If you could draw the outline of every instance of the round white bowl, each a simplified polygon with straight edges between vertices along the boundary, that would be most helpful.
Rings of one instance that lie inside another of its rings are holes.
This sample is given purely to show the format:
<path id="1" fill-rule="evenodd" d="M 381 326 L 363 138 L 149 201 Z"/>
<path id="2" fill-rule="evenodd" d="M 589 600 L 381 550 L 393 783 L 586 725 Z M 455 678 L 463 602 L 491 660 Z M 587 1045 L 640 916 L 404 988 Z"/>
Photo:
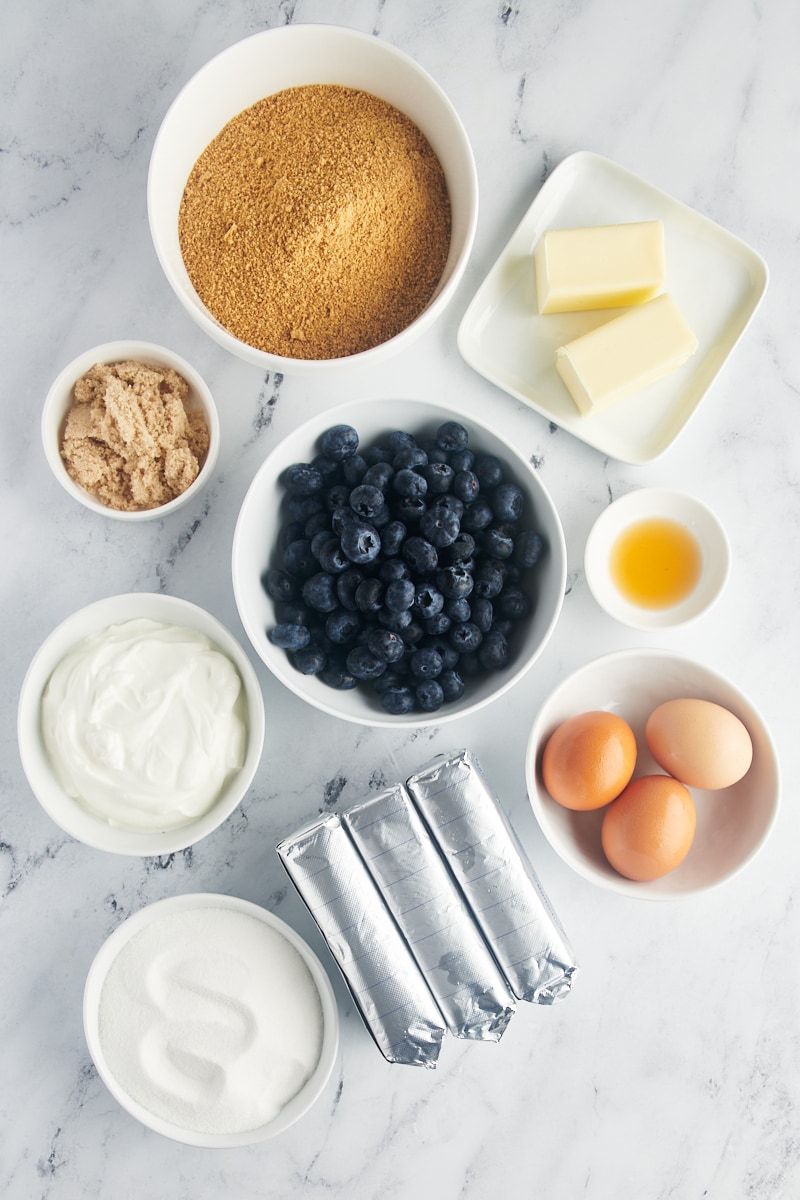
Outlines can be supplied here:
<path id="1" fill-rule="evenodd" d="M 585 575 L 592 595 L 606 613 L 627 626 L 644 631 L 677 627 L 688 623 L 708 611 L 722 593 L 730 573 L 730 547 L 725 530 L 713 512 L 702 502 L 683 492 L 660 488 L 644 488 L 630 492 L 611 503 L 597 519 L 587 539 L 584 558 Z M 701 574 L 696 586 L 681 602 L 665 608 L 651 609 L 635 605 L 620 593 L 609 570 L 612 547 L 623 531 L 635 523 L 649 518 L 668 518 L 683 526 L 697 541 L 701 554 Z"/>
<path id="2" fill-rule="evenodd" d="M 95 347 L 84 352 L 63 368 L 49 390 L 42 413 L 41 432 L 45 456 L 57 480 L 71 497 L 98 514 L 124 521 L 133 522 L 165 517 L 194 498 L 213 475 L 219 453 L 220 435 L 219 418 L 213 397 L 205 381 L 187 361 L 167 348 L 143 341 L 119 340 Z M 209 448 L 204 462 L 195 480 L 184 492 L 167 503 L 154 508 L 130 512 L 116 510 L 104 504 L 73 480 L 69 474 L 60 453 L 65 420 L 74 400 L 73 390 L 76 382 L 95 364 L 120 362 L 128 360 L 172 368 L 189 383 L 187 407 L 203 411 L 209 434 Z"/>
<path id="3" fill-rule="evenodd" d="M 475 237 L 478 208 L 477 170 L 466 132 L 452 104 L 436 82 L 409 56 L 375 37 L 341 27 L 314 24 L 286 26 L 260 32 L 227 48 L 203 66 L 184 86 L 165 115 L 153 147 L 148 178 L 148 212 L 151 235 L 160 264 L 177 297 L 200 328 L 231 353 L 266 370 L 290 373 L 329 371 L 334 364 L 374 363 L 402 350 L 433 324 L 450 302 L 464 272 Z M 424 134 L 444 169 L 451 205 L 451 242 L 445 269 L 430 304 L 405 330 L 378 346 L 348 357 L 320 361 L 289 358 L 264 352 L 237 339 L 218 322 L 200 300 L 186 271 L 179 244 L 178 215 L 186 181 L 197 159 L 228 122 L 261 99 L 288 88 L 314 84 L 341 85 L 372 93 L 405 113 Z"/>
<path id="4" fill-rule="evenodd" d="M 442 724 L 478 711 L 511 688 L 532 666 L 551 636 L 561 610 L 566 585 L 566 547 L 561 523 L 551 498 L 530 463 L 516 449 L 488 427 L 473 418 L 424 401 L 404 400 L 363 400 L 341 405 L 318 415 L 287 435 L 262 464 L 245 496 L 234 533 L 232 563 L 234 593 L 242 623 L 257 653 L 277 678 L 302 699 L 329 715 L 365 725 L 416 728 Z M 364 448 L 393 430 L 403 430 L 418 436 L 431 435 L 446 420 L 460 420 L 469 431 L 471 448 L 495 455 L 508 465 L 509 475 L 522 488 L 526 498 L 524 526 L 537 529 L 547 548 L 525 586 L 536 598 L 534 614 L 518 624 L 512 644 L 513 658 L 507 669 L 468 680 L 464 695 L 433 713 L 412 712 L 398 717 L 385 712 L 368 686 L 345 691 L 335 690 L 313 676 L 305 676 L 293 668 L 285 651 L 271 644 L 266 633 L 276 622 L 275 606 L 261 584 L 261 575 L 272 562 L 284 521 L 281 504 L 285 492 L 279 481 L 284 470 L 294 463 L 310 461 L 318 452 L 318 439 L 325 430 L 340 423 L 354 426 Z"/>
<path id="5" fill-rule="evenodd" d="M 770 734 L 758 710 L 729 680 L 698 662 L 658 649 L 630 649 L 592 660 L 558 685 L 539 710 L 531 730 L 526 755 L 527 789 L 532 808 L 544 835 L 557 854 L 583 878 L 596 885 L 638 899 L 674 899 L 702 892 L 731 878 L 746 866 L 765 842 L 776 820 L 779 802 L 779 761 Z M 557 804 L 547 793 L 541 777 L 541 757 L 547 740 L 561 722 L 576 714 L 597 709 L 615 712 L 630 724 L 636 737 L 638 752 L 634 778 L 649 774 L 664 774 L 648 751 L 643 730 L 648 716 L 661 702 L 691 696 L 720 704 L 736 715 L 746 725 L 753 743 L 753 762 L 747 774 L 735 785 L 717 792 L 690 788 L 696 806 L 697 824 L 694 842 L 685 860 L 671 873 L 651 882 L 630 881 L 617 873 L 606 860 L 601 847 L 600 830 L 605 809 L 574 813 Z"/>
<path id="6" fill-rule="evenodd" d="M 265 718 L 262 692 L 252 664 L 241 646 L 218 620 L 203 609 L 183 599 L 160 594 L 132 593 L 103 598 L 73 613 L 47 637 L 32 660 L 22 684 L 18 710 L 18 738 L 22 765 L 31 788 L 42 807 L 62 830 L 90 847 L 130 856 L 162 856 L 185 849 L 211 833 L 236 809 L 248 790 L 260 761 L 264 742 Z M 242 768 L 228 779 L 212 808 L 187 824 L 162 832 L 139 831 L 112 826 L 65 793 L 57 777 L 44 744 L 41 727 L 41 700 L 50 676 L 63 657 L 76 643 L 117 623 L 137 618 L 146 618 L 199 631 L 233 662 L 242 680 L 247 710 L 247 748 Z"/>
<path id="7" fill-rule="evenodd" d="M 336 1001 L 329 978 L 313 951 L 290 926 L 259 905 L 228 895 L 193 893 L 168 898 L 149 905 L 128 918 L 112 932 L 95 956 L 87 976 L 83 1002 L 83 1023 L 88 1049 L 102 1081 L 123 1109 L 147 1127 L 162 1135 L 182 1143 L 207 1148 L 230 1148 L 258 1143 L 278 1135 L 302 1118 L 318 1099 L 331 1076 L 338 1055 L 339 1027 Z M 107 973 L 116 957 L 133 937 L 148 925 L 171 913 L 210 908 L 226 908 L 254 917 L 283 936 L 300 955 L 309 971 L 319 994 L 323 1025 L 322 1047 L 317 1065 L 307 1082 L 272 1121 L 258 1128 L 239 1133 L 212 1134 L 181 1128 L 150 1112 L 126 1092 L 117 1081 L 105 1058 L 99 1032 L 100 997 Z"/>

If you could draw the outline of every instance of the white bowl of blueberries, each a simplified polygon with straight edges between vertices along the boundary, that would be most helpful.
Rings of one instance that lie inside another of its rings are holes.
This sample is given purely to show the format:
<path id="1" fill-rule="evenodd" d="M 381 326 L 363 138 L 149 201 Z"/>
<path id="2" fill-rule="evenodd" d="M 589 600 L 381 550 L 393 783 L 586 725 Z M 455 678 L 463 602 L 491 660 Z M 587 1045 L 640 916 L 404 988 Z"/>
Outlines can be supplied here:
<path id="1" fill-rule="evenodd" d="M 417 400 L 362 401 L 345 404 L 316 416 L 284 438 L 260 467 L 243 502 L 233 541 L 233 585 L 240 617 L 252 645 L 273 674 L 297 695 L 328 714 L 361 724 L 418 727 L 443 723 L 476 711 L 509 689 L 532 666 L 551 636 L 561 609 L 566 583 L 566 550 L 562 526 L 552 501 L 530 462 L 488 426 L 439 405 Z"/>

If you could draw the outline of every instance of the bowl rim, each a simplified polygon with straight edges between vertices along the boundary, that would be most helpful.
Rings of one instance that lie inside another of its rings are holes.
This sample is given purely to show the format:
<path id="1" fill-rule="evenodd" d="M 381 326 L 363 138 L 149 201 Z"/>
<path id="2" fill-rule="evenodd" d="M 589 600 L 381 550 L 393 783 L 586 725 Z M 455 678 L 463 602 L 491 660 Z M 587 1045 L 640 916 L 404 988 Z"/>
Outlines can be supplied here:
<path id="1" fill-rule="evenodd" d="M 192 892 L 166 897 L 146 905 L 122 920 L 106 938 L 96 952 L 88 970 L 83 991 L 82 1014 L 85 1040 L 92 1060 L 105 1087 L 125 1111 L 154 1132 L 184 1144 L 213 1149 L 231 1148 L 259 1143 L 279 1135 L 302 1118 L 316 1103 L 331 1077 L 338 1057 L 340 1034 L 338 1008 L 331 980 L 314 950 L 289 924 L 261 905 L 233 895 L 210 892 Z M 272 1121 L 253 1130 L 227 1134 L 207 1134 L 178 1126 L 148 1111 L 122 1088 L 108 1066 L 100 1042 L 98 1025 L 100 996 L 107 973 L 118 955 L 136 934 L 167 913 L 207 909 L 223 908 L 255 917 L 284 937 L 300 955 L 310 972 L 320 999 L 323 1032 L 319 1060 L 308 1080 Z"/>
<path id="2" fill-rule="evenodd" d="M 479 182 L 475 157 L 465 126 L 451 100 L 432 74 L 406 52 L 375 35 L 333 23 L 317 22 L 300 22 L 258 31 L 227 46 L 207 60 L 183 83 L 164 114 L 153 143 L 148 168 L 146 195 L 149 230 L 157 259 L 175 295 L 199 328 L 235 357 L 263 368 L 290 375 L 310 374 L 357 366 L 368 366 L 392 354 L 401 352 L 439 318 L 462 281 L 474 244 L 478 224 Z M 450 255 L 442 277 L 425 309 L 406 327 L 384 342 L 352 355 L 322 360 L 297 359 L 261 350 L 242 341 L 229 332 L 205 306 L 189 280 L 179 280 L 176 276 L 157 212 L 157 197 L 162 160 L 171 125 L 182 116 L 182 109 L 189 105 L 193 91 L 207 78 L 258 42 L 274 43 L 278 38 L 288 42 L 319 37 L 332 37 L 366 46 L 389 59 L 402 64 L 430 89 L 452 124 L 450 140 L 457 143 L 466 182 L 464 209 L 467 217 L 462 246 L 450 265 Z"/>
<path id="3" fill-rule="evenodd" d="M 559 681 L 540 704 L 531 726 L 525 751 L 525 774 L 528 799 L 539 829 L 560 860 L 586 881 L 605 890 L 636 900 L 679 902 L 717 889 L 739 875 L 764 847 L 776 825 L 781 804 L 781 770 L 776 745 L 761 711 L 727 675 L 704 662 L 662 647 L 634 646 L 600 655 L 584 662 Z M 703 676 L 712 684 L 727 690 L 735 697 L 738 708 L 747 713 L 748 720 L 757 728 L 759 739 L 767 753 L 771 772 L 774 776 L 774 790 L 770 800 L 769 816 L 759 837 L 739 861 L 718 877 L 679 891 L 665 889 L 662 882 L 672 875 L 644 883 L 630 880 L 610 870 L 603 872 L 582 860 L 578 853 L 568 854 L 565 842 L 555 832 L 541 800 L 540 763 L 545 722 L 553 706 L 582 677 L 618 664 L 631 664 L 645 660 L 662 663 L 666 661 Z"/>
<path id="4" fill-rule="evenodd" d="M 72 612 L 51 630 L 34 653 L 20 687 L 17 711 L 17 742 L 23 771 L 35 799 L 55 824 L 70 837 L 94 849 L 131 857 L 156 857 L 180 852 L 194 845 L 220 827 L 239 806 L 251 786 L 261 760 L 265 736 L 265 710 L 263 696 L 256 672 L 245 650 L 224 624 L 209 611 L 181 597 L 149 592 L 132 592 L 111 595 L 94 601 Z M 227 782 L 210 808 L 194 820 L 166 831 L 138 831 L 110 825 L 65 793 L 58 781 L 43 742 L 40 713 L 42 695 L 53 670 L 70 648 L 94 632 L 143 615 L 201 632 L 230 659 L 240 675 L 247 708 L 247 746 L 243 766 Z"/>
<path id="5" fill-rule="evenodd" d="M 215 470 L 220 448 L 220 420 L 214 397 L 204 378 L 190 362 L 166 346 L 140 339 L 116 339 L 85 350 L 76 356 L 61 369 L 49 387 L 41 412 L 40 431 L 44 454 L 54 476 L 65 491 L 86 508 L 102 516 L 133 523 L 167 516 L 191 500 L 207 483 Z M 96 363 L 110 364 L 128 360 L 172 366 L 188 383 L 195 402 L 191 407 L 203 409 L 209 435 L 209 448 L 198 475 L 185 491 L 164 504 L 153 508 L 130 512 L 114 509 L 102 503 L 71 478 L 60 455 L 60 441 L 66 415 L 71 406 L 72 389 L 79 378 Z"/>
<path id="6" fill-rule="evenodd" d="M 232 540 L 231 571 L 235 601 L 241 622 L 252 647 L 276 679 L 302 700 L 330 716 L 363 726 L 416 729 L 437 727 L 475 714 L 504 695 L 528 673 L 549 643 L 562 611 L 567 579 L 567 548 L 561 519 L 550 493 L 534 468 L 506 438 L 479 418 L 435 402 L 417 398 L 363 398 L 344 402 L 316 414 L 287 434 L 271 450 L 256 471 L 242 500 Z M 413 712 L 402 716 L 394 716 L 377 708 L 361 714 L 339 710 L 333 697 L 341 694 L 332 689 L 330 703 L 324 695 L 312 699 L 302 685 L 305 677 L 292 668 L 284 651 L 262 653 L 263 631 L 259 623 L 253 620 L 244 590 L 243 544 L 245 528 L 254 497 L 267 480 L 275 476 L 275 462 L 285 455 L 294 439 L 306 439 L 312 445 L 324 430 L 339 423 L 358 423 L 358 413 L 386 412 L 381 422 L 388 429 L 401 427 L 405 419 L 393 420 L 398 405 L 420 410 L 419 424 L 457 418 L 479 437 L 485 434 L 504 448 L 511 461 L 515 479 L 524 471 L 542 509 L 547 512 L 553 532 L 548 549 L 548 558 L 556 564 L 557 576 L 553 585 L 558 597 L 534 653 L 516 664 L 491 694 L 461 707 L 445 705 L 434 713 Z"/>
<path id="7" fill-rule="evenodd" d="M 665 486 L 635 487 L 617 497 L 603 509 L 594 522 L 585 543 L 583 563 L 586 582 L 595 601 L 604 612 L 622 624 L 642 633 L 684 627 L 705 615 L 719 599 L 727 586 L 731 570 L 731 547 L 725 528 L 714 510 L 706 503 L 687 491 Z M 608 568 L 608 552 L 617 536 L 640 519 L 663 517 L 674 520 L 689 530 L 700 543 L 704 561 L 698 584 L 684 600 L 673 606 L 649 610 L 627 601 L 616 589 L 610 579 Z"/>

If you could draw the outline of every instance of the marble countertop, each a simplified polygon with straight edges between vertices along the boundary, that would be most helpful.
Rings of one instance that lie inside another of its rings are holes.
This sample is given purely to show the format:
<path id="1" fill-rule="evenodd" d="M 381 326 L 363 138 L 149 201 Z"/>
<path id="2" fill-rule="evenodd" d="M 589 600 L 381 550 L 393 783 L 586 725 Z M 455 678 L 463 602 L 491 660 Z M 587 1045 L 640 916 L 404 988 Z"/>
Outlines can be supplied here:
<path id="1" fill-rule="evenodd" d="M 2 388 L 3 668 L 0 677 L 0 942 L 3 963 L 0 1188 L 7 1200 L 152 1197 L 390 1200 L 548 1196 L 549 1200 L 779 1199 L 800 1192 L 800 917 L 796 900 L 800 756 L 796 712 L 800 633 L 798 340 L 800 82 L 794 0 L 712 0 L 700 6 L 617 0 L 488 3 L 483 0 L 267 0 L 236 3 L 31 0 L 3 14 L 2 63 Z M 40 642 L 65 616 L 104 594 L 151 589 L 185 597 L 212 611 L 246 644 L 234 601 L 229 568 L 232 531 L 247 486 L 269 450 L 304 418 L 352 396 L 449 398 L 504 430 L 532 460 L 559 509 L 568 547 L 568 580 L 561 621 L 535 669 L 486 712 L 438 731 L 395 733 L 351 725 L 304 708 L 253 656 L 269 715 L 263 761 L 243 805 L 219 830 L 191 849 L 162 859 L 127 859 L 86 848 L 59 831 L 32 796 L 20 766 L 15 727 L 19 684 Z M 335 1075 L 312 1113 L 280 1138 L 246 1150 L 198 1151 L 150 1133 L 119 1108 L 96 1075 L 82 1035 L 81 1002 L 86 971 L 98 947 L 123 918 L 156 899 L 191 890 L 233 893 L 272 909 L 326 953 L 273 851 L 279 838 L 319 811 L 358 802 L 381 775 L 394 778 L 458 743 L 481 759 L 575 947 L 582 969 L 569 1000 L 550 1009 L 525 1006 L 497 1047 L 451 1045 L 434 1073 L 384 1063 L 331 966 L 343 1025 Z M 356 28 L 404 49 L 433 75 L 457 108 L 474 146 L 481 188 L 479 229 L 469 267 L 450 309 L 420 341 L 384 365 L 329 379 L 272 375 L 231 357 L 198 330 L 176 300 L 157 263 L 147 228 L 145 185 L 150 151 L 163 114 L 184 82 L 216 51 L 263 28 L 318 20 Z M 770 287 L 753 323 L 688 427 L 663 456 L 639 468 L 606 458 L 479 377 L 458 355 L 455 333 L 471 298 L 554 166 L 577 150 L 596 150 L 691 206 L 752 245 L 770 264 Z M 552 686 L 596 654 L 645 643 L 685 652 L 729 676 L 763 712 L 778 747 L 784 787 L 777 829 L 754 863 L 730 882 L 691 901 L 650 904 L 594 889 L 560 861 L 540 834 L 525 796 L 524 747 L 533 715 Z M 72 357 L 98 343 L 128 337 L 168 344 L 208 379 L 220 408 L 223 442 L 215 477 L 197 501 L 166 519 L 131 526 L 100 518 L 68 499 L 46 466 L 39 434 L 40 409 L 51 380 Z M 584 541 L 595 518 L 614 497 L 643 485 L 678 485 L 711 504 L 727 528 L 733 551 L 731 582 L 712 613 L 680 631 L 643 636 L 612 622 L 589 596 L 582 566 Z"/>

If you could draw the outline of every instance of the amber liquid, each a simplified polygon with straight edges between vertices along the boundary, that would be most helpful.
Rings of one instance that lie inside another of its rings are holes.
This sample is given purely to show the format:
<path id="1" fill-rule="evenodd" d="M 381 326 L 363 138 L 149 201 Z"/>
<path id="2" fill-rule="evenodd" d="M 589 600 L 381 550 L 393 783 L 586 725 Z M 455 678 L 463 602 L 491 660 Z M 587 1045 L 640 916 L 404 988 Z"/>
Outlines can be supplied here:
<path id="1" fill-rule="evenodd" d="M 686 527 L 671 519 L 655 517 L 641 520 L 631 525 L 619 535 L 612 547 L 610 562 L 611 577 L 619 592 L 631 603 L 643 608 L 664 609 L 678 604 L 690 594 L 698 582 L 702 567 L 702 553 L 696 538 Z"/>

